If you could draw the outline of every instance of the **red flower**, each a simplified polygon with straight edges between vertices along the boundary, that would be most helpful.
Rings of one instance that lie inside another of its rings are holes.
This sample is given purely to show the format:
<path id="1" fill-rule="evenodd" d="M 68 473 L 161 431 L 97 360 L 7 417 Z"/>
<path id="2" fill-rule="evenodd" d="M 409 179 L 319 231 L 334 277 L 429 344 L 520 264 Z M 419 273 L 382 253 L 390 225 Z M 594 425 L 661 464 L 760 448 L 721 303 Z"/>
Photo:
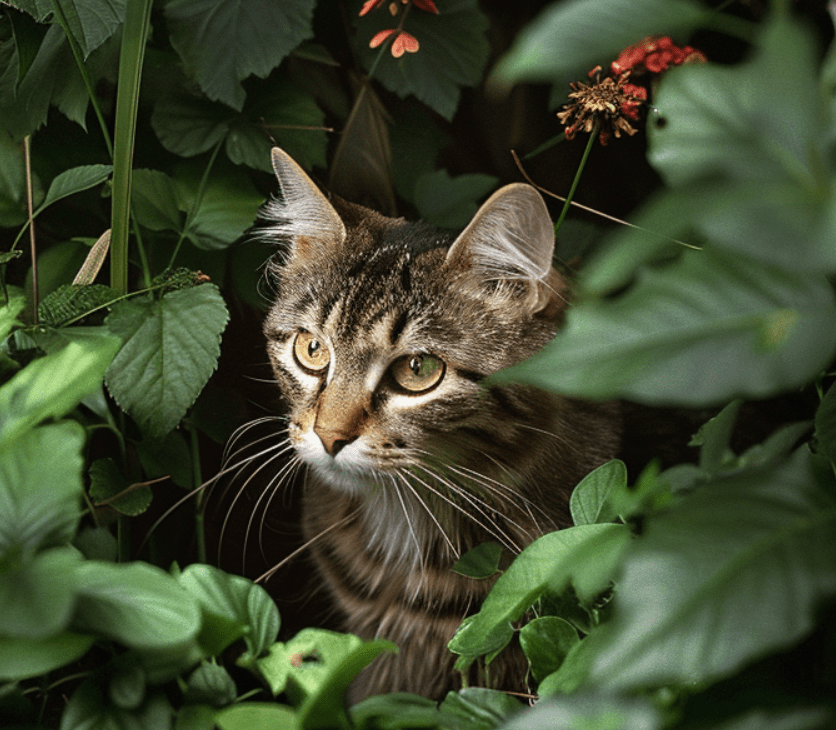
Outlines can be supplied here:
<path id="1" fill-rule="evenodd" d="M 420 47 L 418 40 L 413 36 L 405 31 L 399 31 L 396 29 L 387 29 L 377 33 L 372 39 L 369 44 L 370 48 L 375 48 L 379 46 L 393 34 L 397 34 L 392 43 L 391 50 L 393 57 L 400 58 L 405 52 L 414 53 L 418 51 Z"/>
<path id="2" fill-rule="evenodd" d="M 704 62 L 707 60 L 704 54 L 690 46 L 678 47 L 668 36 L 649 36 L 638 43 L 623 50 L 616 61 L 612 62 L 612 71 L 617 74 L 627 70 L 641 70 L 642 65 L 650 73 L 660 73 L 671 67 L 694 61 Z"/>

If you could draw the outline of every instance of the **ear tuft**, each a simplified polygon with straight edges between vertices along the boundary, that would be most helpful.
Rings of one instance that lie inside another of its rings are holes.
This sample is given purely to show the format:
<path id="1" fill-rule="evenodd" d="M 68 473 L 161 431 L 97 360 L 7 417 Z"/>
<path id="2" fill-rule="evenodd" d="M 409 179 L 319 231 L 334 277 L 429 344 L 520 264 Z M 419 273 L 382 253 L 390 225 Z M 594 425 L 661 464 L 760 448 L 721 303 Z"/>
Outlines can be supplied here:
<path id="1" fill-rule="evenodd" d="M 341 244 L 346 236 L 345 226 L 336 211 L 327 199 L 299 165 L 282 149 L 274 147 L 271 152 L 272 164 L 280 186 L 281 198 L 268 201 L 262 209 L 262 216 L 270 223 L 265 230 L 265 234 L 291 240 L 293 254 L 304 254 L 312 245 L 333 246 Z"/>

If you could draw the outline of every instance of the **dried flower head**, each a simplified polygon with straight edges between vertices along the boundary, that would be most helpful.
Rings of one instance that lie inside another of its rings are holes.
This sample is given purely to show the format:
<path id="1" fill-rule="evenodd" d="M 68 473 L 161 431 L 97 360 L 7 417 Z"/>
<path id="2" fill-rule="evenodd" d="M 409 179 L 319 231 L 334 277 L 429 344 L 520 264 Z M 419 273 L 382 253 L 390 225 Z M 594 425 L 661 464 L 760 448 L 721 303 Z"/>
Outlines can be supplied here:
<path id="1" fill-rule="evenodd" d="M 642 88 L 628 83 L 631 71 L 627 70 L 616 76 L 607 75 L 602 77 L 602 69 L 599 65 L 589 73 L 594 83 L 570 82 L 572 91 L 569 95 L 570 100 L 556 116 L 565 127 L 566 139 L 572 139 L 578 131 L 590 133 L 597 128 L 601 144 L 606 145 L 613 134 L 618 139 L 622 134 L 633 135 L 637 130 L 632 127 L 628 119 L 636 119 L 638 115 L 638 107 L 646 99 L 646 91 Z"/>

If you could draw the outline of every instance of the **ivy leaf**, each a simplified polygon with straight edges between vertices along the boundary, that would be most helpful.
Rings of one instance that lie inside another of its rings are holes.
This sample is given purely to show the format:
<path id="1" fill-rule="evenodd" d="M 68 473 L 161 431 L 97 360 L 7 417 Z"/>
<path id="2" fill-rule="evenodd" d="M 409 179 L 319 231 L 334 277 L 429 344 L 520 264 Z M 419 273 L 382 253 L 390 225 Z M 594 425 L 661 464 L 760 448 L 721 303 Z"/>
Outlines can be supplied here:
<path id="1" fill-rule="evenodd" d="M 566 328 L 536 356 L 493 377 L 498 381 L 522 381 L 570 394 L 604 398 L 626 397 L 649 403 L 701 405 L 728 401 L 737 396 L 763 397 L 805 384 L 829 363 L 836 347 L 836 307 L 831 287 L 824 278 L 795 273 L 707 250 L 685 252 L 679 261 L 643 272 L 634 287 L 616 299 L 578 302 L 569 313 Z"/>
<path id="2" fill-rule="evenodd" d="M 191 69 L 199 85 L 209 99 L 222 102 L 240 111 L 244 107 L 245 93 L 240 81 L 253 74 L 264 78 L 302 41 L 312 36 L 311 24 L 315 0 L 287 0 L 277 3 L 266 0 L 242 0 L 234 4 L 221 0 L 173 0 L 165 5 L 165 11 L 171 42 L 187 68 Z"/>
<path id="3" fill-rule="evenodd" d="M 448 120 L 452 118 L 458 106 L 462 86 L 474 86 L 480 81 L 490 51 L 486 36 L 487 20 L 479 10 L 476 0 L 446 0 L 438 5 L 439 14 L 412 11 L 404 28 L 420 42 L 420 50 L 395 59 L 387 52 L 376 67 L 375 76 L 382 84 L 402 97 L 413 95 Z M 383 12 L 369 14 L 357 20 L 357 49 L 369 69 L 379 54 L 379 49 L 369 49 L 369 42 L 376 33 L 392 26 L 392 18 Z"/>
<path id="4" fill-rule="evenodd" d="M 749 470 L 707 483 L 663 514 L 646 519 L 644 534 L 625 555 L 622 579 L 614 602 L 613 619 L 596 638 L 597 650 L 588 680 L 609 688 L 628 689 L 675 683 L 688 685 L 713 681 L 756 659 L 796 643 L 812 629 L 820 602 L 836 593 L 836 501 L 818 481 L 809 451 L 803 448 L 779 468 Z"/>
<path id="5" fill-rule="evenodd" d="M 122 337 L 125 343 L 108 369 L 105 377 L 108 388 L 119 405 L 131 415 L 145 433 L 152 437 L 162 438 L 179 423 L 215 369 L 220 352 L 220 337 L 228 320 L 228 312 L 215 285 L 205 284 L 196 287 L 174 291 L 157 300 L 149 298 L 125 301 L 115 306 L 106 321 L 108 328 Z"/>

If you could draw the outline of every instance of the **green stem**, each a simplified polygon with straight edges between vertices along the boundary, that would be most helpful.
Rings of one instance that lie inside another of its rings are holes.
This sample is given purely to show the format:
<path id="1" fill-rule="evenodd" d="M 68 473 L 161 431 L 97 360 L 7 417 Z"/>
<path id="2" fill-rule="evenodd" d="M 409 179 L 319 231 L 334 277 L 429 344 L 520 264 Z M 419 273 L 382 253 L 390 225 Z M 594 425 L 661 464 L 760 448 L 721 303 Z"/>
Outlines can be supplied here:
<path id="1" fill-rule="evenodd" d="M 56 0 L 52 0 L 52 5 L 56 20 L 64 31 L 93 108 L 99 124 L 107 149 L 109 157 L 113 159 L 113 144 L 104 118 L 97 101 L 94 89 L 89 77 L 81 50 L 70 28 L 60 3 Z"/>
<path id="2" fill-rule="evenodd" d="M 196 507 L 195 516 L 196 543 L 197 559 L 199 563 L 207 563 L 207 557 L 205 531 L 204 524 L 203 499 L 205 492 L 200 489 L 195 503 Z M 200 460 L 200 455 L 198 433 L 197 428 L 193 425 L 189 426 L 190 440 L 190 449 L 192 461 L 193 486 L 198 489 L 202 483 L 202 474 Z"/>
<path id="3" fill-rule="evenodd" d="M 554 227 L 555 235 L 556 235 L 567 214 L 581 177 L 584 168 L 595 140 L 597 139 L 598 133 L 598 125 L 596 124 L 590 133 L 587 144 L 565 201 L 557 222 Z"/>
<path id="4" fill-rule="evenodd" d="M 200 208 L 211 171 L 213 167 L 219 152 L 225 140 L 225 137 L 217 143 L 213 151 L 199 183 L 195 199 L 187 215 L 186 220 L 169 262 L 168 268 L 172 268 L 184 240 L 190 227 Z"/>
<path id="5" fill-rule="evenodd" d="M 152 0 L 127 0 L 126 12 L 120 56 L 115 129 L 112 217 L 111 264 L 111 287 L 120 294 L 128 291 L 128 247 L 133 154 L 141 74 L 150 20 Z"/>

